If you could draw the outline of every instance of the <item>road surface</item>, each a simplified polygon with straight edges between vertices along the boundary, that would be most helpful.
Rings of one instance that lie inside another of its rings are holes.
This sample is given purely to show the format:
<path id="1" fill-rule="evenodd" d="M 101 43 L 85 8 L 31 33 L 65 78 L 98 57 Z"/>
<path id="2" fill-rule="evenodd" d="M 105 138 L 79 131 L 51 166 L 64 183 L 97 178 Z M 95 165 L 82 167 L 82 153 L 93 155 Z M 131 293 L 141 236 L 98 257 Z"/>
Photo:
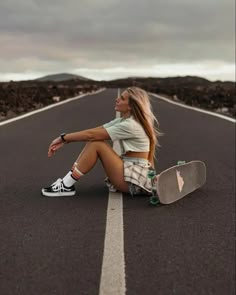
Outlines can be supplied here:
<path id="1" fill-rule="evenodd" d="M 59 151 L 55 157 L 47 158 L 47 151 L 49 143 L 62 132 L 72 132 L 98 126 L 115 118 L 114 101 L 117 95 L 117 89 L 109 89 L 97 94 L 90 95 L 0 127 L 0 283 L 0 295 L 49 295 L 53 294 L 66 295 L 99 294 L 106 225 L 107 207 L 109 195 L 103 181 L 105 175 L 100 163 L 76 184 L 77 196 L 68 198 L 47 198 L 40 195 L 41 187 L 50 184 L 67 173 L 83 147 L 84 143 L 69 144 Z M 179 107 L 153 97 L 153 109 L 159 120 L 161 130 L 166 134 L 160 139 L 161 147 L 157 153 L 156 167 L 159 172 L 175 164 L 179 160 L 187 161 L 197 159 L 204 161 L 207 167 L 207 182 L 205 186 L 176 203 L 155 208 L 149 206 L 148 197 L 131 197 L 123 194 L 123 222 L 126 295 L 169 295 L 173 294 L 182 295 L 235 295 L 234 233 L 235 201 L 235 124 L 219 118 Z"/>

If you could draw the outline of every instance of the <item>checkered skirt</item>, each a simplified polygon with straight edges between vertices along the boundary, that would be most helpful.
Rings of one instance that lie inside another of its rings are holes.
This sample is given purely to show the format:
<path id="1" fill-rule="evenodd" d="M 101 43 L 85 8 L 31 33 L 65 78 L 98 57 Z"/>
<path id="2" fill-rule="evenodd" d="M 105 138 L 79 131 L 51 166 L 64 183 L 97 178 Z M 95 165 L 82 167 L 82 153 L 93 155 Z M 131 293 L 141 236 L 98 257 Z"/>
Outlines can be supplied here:
<path id="1" fill-rule="evenodd" d="M 151 180 L 152 179 L 148 178 L 148 172 L 150 168 L 150 163 L 140 163 L 130 162 L 126 160 L 124 162 L 124 177 L 125 181 L 129 182 L 138 186 L 146 191 L 150 192 L 152 191 L 152 187 Z"/>
<path id="2" fill-rule="evenodd" d="M 124 180 L 128 182 L 129 184 L 129 190 L 131 195 L 148 194 L 152 193 L 152 185 L 151 180 L 148 176 L 148 172 L 151 166 L 152 165 L 148 162 L 144 162 L 140 163 L 139 161 L 135 162 L 124 159 L 123 158 L 124 166 Z M 110 191 L 114 191 L 113 192 L 117 191 L 117 190 L 114 185 L 110 182 L 109 177 L 105 178 L 105 182 Z"/>

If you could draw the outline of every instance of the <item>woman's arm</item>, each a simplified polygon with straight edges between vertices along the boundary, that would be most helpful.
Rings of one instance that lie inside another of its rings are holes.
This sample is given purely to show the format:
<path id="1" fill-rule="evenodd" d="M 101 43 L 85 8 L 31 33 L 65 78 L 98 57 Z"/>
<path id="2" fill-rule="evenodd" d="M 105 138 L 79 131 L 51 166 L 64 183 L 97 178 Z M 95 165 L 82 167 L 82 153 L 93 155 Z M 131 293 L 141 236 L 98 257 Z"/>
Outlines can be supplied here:
<path id="1" fill-rule="evenodd" d="M 106 130 L 103 126 L 99 126 L 99 127 L 94 128 L 81 131 L 73 133 L 69 133 L 63 136 L 65 141 L 64 142 L 60 136 L 53 140 L 49 147 L 48 152 L 48 157 L 50 157 L 55 154 L 55 152 L 59 149 L 66 143 L 81 141 L 92 141 L 105 140 L 110 139 L 110 137 Z"/>
<path id="2" fill-rule="evenodd" d="M 103 126 L 99 126 L 99 127 L 94 128 L 81 131 L 72 133 L 69 133 L 64 136 L 64 139 L 67 143 L 81 141 L 93 141 L 106 140 L 110 139 L 110 137 L 108 133 L 104 127 Z"/>

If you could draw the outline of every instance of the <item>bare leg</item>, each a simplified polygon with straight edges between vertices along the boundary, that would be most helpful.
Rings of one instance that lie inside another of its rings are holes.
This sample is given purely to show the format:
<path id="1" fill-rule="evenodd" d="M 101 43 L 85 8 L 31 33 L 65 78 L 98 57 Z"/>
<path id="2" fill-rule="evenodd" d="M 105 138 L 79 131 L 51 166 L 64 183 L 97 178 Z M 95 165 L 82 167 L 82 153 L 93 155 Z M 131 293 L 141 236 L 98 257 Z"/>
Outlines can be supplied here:
<path id="1" fill-rule="evenodd" d="M 128 187 L 128 183 L 124 181 L 123 162 L 120 158 L 111 147 L 110 145 L 103 141 L 96 141 L 87 143 L 76 161 L 77 163 L 77 167 L 84 175 L 88 172 L 93 168 L 96 163 L 98 158 L 100 159 L 102 163 L 106 173 L 108 177 L 114 186 L 119 190 L 123 192 L 127 192 L 129 191 Z"/>

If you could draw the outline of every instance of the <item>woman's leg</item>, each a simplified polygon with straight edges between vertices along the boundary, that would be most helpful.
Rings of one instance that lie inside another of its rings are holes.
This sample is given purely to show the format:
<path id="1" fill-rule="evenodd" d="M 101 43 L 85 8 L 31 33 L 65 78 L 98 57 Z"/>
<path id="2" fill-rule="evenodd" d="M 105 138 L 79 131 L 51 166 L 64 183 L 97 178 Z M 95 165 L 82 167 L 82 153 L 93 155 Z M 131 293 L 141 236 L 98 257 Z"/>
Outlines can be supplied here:
<path id="1" fill-rule="evenodd" d="M 85 174 L 93 168 L 96 163 L 98 158 L 100 159 L 107 175 L 110 180 L 115 187 L 120 191 L 125 192 L 129 192 L 128 183 L 124 181 L 123 162 L 122 160 L 111 147 L 109 144 L 103 141 L 95 141 L 87 143 L 76 161 L 77 165 L 76 166 L 78 170 Z"/>

